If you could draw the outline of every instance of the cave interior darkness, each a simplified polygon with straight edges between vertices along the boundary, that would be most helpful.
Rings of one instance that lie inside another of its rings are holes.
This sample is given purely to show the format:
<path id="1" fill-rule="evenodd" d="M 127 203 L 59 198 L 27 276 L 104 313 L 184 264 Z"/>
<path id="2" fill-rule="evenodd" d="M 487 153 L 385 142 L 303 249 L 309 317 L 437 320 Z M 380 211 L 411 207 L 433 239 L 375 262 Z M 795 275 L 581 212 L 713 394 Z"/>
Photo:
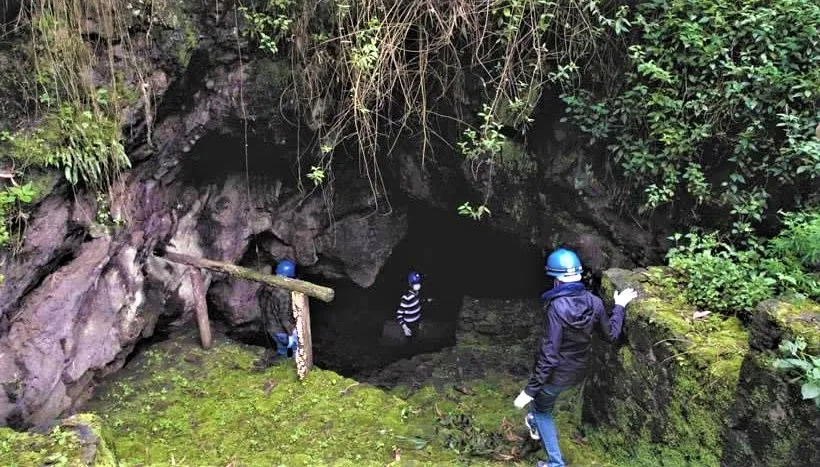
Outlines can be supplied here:
<path id="1" fill-rule="evenodd" d="M 536 298 L 548 285 L 543 273 L 543 262 L 541 250 L 523 243 L 513 237 L 452 213 L 434 209 L 420 202 L 408 203 L 408 233 L 396 247 L 370 288 L 362 288 L 347 279 L 328 284 L 336 289 L 336 298 L 330 305 L 317 301 L 311 302 L 311 317 L 317 365 L 351 376 L 378 368 L 396 360 L 420 353 L 435 351 L 455 343 L 456 324 L 464 295 L 479 298 Z M 400 297 L 407 287 L 406 276 L 411 269 L 422 274 L 422 298 L 433 300 L 423 304 L 422 319 L 425 324 L 443 327 L 431 338 L 400 345 L 389 340 L 386 346 L 381 337 L 385 321 L 393 321 Z"/>

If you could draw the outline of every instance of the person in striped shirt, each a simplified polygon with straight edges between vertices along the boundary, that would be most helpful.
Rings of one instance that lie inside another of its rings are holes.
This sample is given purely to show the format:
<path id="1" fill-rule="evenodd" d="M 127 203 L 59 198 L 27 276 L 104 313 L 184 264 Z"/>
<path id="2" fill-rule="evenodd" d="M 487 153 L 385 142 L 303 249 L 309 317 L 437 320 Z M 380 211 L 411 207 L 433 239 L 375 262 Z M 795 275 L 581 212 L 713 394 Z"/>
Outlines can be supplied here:
<path id="1" fill-rule="evenodd" d="M 409 290 L 402 295 L 399 306 L 397 310 L 397 320 L 407 338 L 411 337 L 418 332 L 421 321 L 421 300 L 420 296 L 421 280 L 421 276 L 415 272 L 410 272 L 408 278 Z"/>

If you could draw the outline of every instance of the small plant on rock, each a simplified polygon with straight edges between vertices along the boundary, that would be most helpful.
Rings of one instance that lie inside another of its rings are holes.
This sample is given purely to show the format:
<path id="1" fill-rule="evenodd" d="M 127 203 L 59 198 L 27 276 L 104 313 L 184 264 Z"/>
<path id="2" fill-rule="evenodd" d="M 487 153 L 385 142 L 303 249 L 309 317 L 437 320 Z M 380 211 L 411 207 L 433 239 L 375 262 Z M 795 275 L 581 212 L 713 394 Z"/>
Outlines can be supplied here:
<path id="1" fill-rule="evenodd" d="M 483 204 L 476 208 L 472 207 L 468 201 L 458 207 L 458 213 L 463 216 L 467 216 L 471 218 L 476 221 L 481 219 L 484 214 L 491 214 L 489 209 Z"/>
<path id="2" fill-rule="evenodd" d="M 802 381 L 801 393 L 804 400 L 813 400 L 818 408 L 820 408 L 820 356 L 816 356 L 808 355 L 805 351 L 807 345 L 805 340 L 800 336 L 794 341 L 784 341 L 780 346 L 780 351 L 787 357 L 778 359 L 774 363 L 775 368 L 782 370 L 797 370 L 803 374 L 793 379 L 792 382 Z"/>
<path id="3" fill-rule="evenodd" d="M 31 203 L 34 198 L 37 194 L 37 191 L 31 183 L 25 183 L 27 184 L 7 187 L 0 192 L 0 247 L 7 245 L 11 239 L 12 235 L 10 228 L 10 224 L 14 223 L 23 216 L 22 206 Z"/>

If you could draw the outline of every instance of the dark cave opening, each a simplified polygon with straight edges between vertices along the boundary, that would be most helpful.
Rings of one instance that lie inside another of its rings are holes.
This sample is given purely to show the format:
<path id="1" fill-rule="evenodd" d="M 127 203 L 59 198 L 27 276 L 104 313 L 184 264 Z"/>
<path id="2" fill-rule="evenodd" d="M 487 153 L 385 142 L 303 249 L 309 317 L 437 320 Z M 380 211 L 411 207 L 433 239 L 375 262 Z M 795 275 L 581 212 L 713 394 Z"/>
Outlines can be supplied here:
<path id="1" fill-rule="evenodd" d="M 548 286 L 543 274 L 543 262 L 541 250 L 514 237 L 452 213 L 435 209 L 414 201 L 408 205 L 409 228 L 406 236 L 393 252 L 371 287 L 363 288 L 349 281 L 340 281 L 330 284 L 336 291 L 336 299 L 330 304 L 311 302 L 311 320 L 316 364 L 321 367 L 334 370 L 346 376 L 354 376 L 376 370 L 400 359 L 454 345 L 457 320 L 464 295 L 479 298 L 535 298 Z M 435 327 L 422 334 L 424 338 L 405 340 L 398 335 L 384 332 L 395 320 L 395 312 L 401 295 L 407 288 L 406 278 L 410 269 L 419 272 L 423 278 L 422 293 L 423 303 L 422 318 L 424 325 Z"/>
<path id="2" fill-rule="evenodd" d="M 238 174 L 247 176 L 249 184 L 270 183 L 275 178 L 283 182 L 284 186 L 296 186 L 296 176 L 288 156 L 299 149 L 286 144 L 273 144 L 251 136 L 246 140 L 230 135 L 208 134 L 195 143 L 184 163 L 182 178 L 184 184 L 197 187 L 224 183 L 227 175 Z M 245 147 L 247 143 L 247 158 Z"/>

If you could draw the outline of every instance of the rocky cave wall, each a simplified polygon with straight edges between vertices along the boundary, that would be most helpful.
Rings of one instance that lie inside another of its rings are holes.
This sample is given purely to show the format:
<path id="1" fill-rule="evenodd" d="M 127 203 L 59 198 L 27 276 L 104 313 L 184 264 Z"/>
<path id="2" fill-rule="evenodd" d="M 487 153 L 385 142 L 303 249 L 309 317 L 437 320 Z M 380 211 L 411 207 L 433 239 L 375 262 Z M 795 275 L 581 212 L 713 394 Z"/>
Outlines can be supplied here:
<path id="1" fill-rule="evenodd" d="M 759 304 L 747 329 L 736 317 L 709 316 L 695 319 L 695 307 L 685 303 L 678 292 L 663 286 L 664 268 L 630 271 L 614 269 L 605 272 L 601 296 L 608 298 L 616 288 L 635 287 L 640 291 L 640 299 L 628 308 L 622 340 L 616 346 L 598 345 L 592 361 L 592 371 L 584 389 L 583 418 L 596 442 L 614 456 L 630 460 L 637 466 L 667 465 L 672 466 L 698 465 L 795 467 L 812 466 L 820 464 L 820 413 L 811 401 L 802 400 L 799 383 L 791 382 L 793 375 L 773 369 L 778 346 L 784 339 L 805 338 L 809 343 L 808 352 L 816 354 L 820 340 L 820 305 L 807 300 L 791 302 L 770 300 Z"/>
<path id="2" fill-rule="evenodd" d="M 383 167 L 393 201 L 388 212 L 377 209 L 368 184 L 359 177 L 352 159 L 339 161 L 333 190 L 298 190 L 294 183 L 294 165 L 305 129 L 298 130 L 285 120 L 292 103 L 282 97 L 290 64 L 256 56 L 247 43 L 234 37 L 234 16 L 227 2 L 182 2 L 168 15 L 175 20 L 156 25 L 151 41 L 134 36 L 134 48 L 148 72 L 142 81 L 151 99 L 141 99 L 125 110 L 126 148 L 134 166 L 111 189 L 111 212 L 125 219 L 125 226 L 101 226 L 95 223 L 96 199 L 82 190 L 75 192 L 53 174 L 54 189 L 33 208 L 22 247 L 14 254 L 2 252 L 0 271 L 6 278 L 0 293 L 0 424 L 18 427 L 47 423 L 84 399 L 98 379 L 120 368 L 138 341 L 152 335 L 159 318 L 185 324 L 193 304 L 191 278 L 186 268 L 152 256 L 155 247 L 171 247 L 183 253 L 236 263 L 246 256 L 250 245 L 261 248 L 267 260 L 293 256 L 306 273 L 329 280 L 345 278 L 364 288 L 370 286 L 407 229 L 406 198 L 455 213 L 455 204 L 492 189 L 493 215 L 481 222 L 540 248 L 550 248 L 560 242 L 577 248 L 593 271 L 616 265 L 629 266 L 657 256 L 659 235 L 619 216 L 610 191 L 583 169 L 586 159 L 581 142 L 553 116 L 536 121 L 538 138 L 525 145 L 538 169 L 527 174 L 499 173 L 490 180 L 474 172 L 450 147 L 437 148 L 436 157 L 422 164 L 416 141 L 404 141 Z M 204 274 L 211 298 L 234 325 L 255 321 L 254 286 Z M 252 141 L 247 165 L 232 163 L 224 174 L 196 177 L 193 164 L 218 157 L 244 161 L 244 143 Z M 214 155 L 212 148 L 223 144 L 224 152 Z M 138 86 L 131 72 L 129 86 Z"/>

